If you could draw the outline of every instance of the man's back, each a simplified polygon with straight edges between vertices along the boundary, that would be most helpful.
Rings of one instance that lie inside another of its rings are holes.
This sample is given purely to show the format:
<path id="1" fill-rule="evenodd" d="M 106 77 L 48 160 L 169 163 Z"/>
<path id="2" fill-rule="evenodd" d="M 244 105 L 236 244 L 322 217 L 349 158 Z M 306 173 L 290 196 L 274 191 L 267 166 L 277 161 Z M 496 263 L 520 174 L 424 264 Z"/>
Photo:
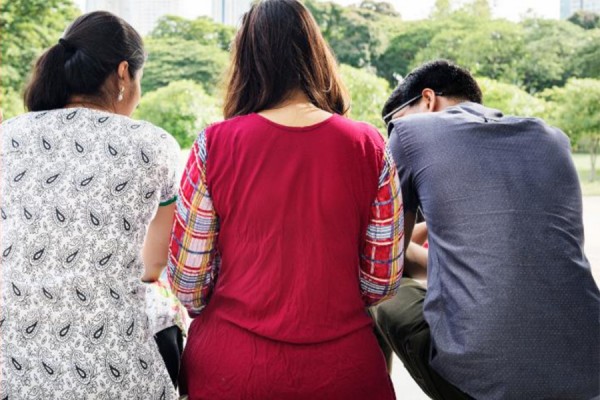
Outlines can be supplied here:
<path id="1" fill-rule="evenodd" d="M 577 176 L 571 160 L 568 140 L 563 133 L 536 119 L 507 117 L 474 103 L 461 103 L 442 112 L 414 115 L 395 121 L 390 143 L 401 176 L 405 208 L 410 212 L 421 206 L 429 226 L 428 290 L 424 310 L 431 331 L 432 345 L 431 364 L 444 378 L 475 398 L 481 399 L 591 398 L 599 394 L 600 359 L 600 296 L 583 251 L 583 227 L 581 217 L 581 194 Z"/>

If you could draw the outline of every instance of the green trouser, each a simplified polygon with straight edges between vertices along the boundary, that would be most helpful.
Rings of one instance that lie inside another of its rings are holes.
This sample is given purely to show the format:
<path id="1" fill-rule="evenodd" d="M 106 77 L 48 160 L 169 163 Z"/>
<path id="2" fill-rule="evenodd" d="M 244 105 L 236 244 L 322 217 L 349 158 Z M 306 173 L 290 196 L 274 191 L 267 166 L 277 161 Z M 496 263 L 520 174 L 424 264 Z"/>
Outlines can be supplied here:
<path id="1" fill-rule="evenodd" d="M 376 323 L 376 335 L 390 367 L 392 351 L 400 358 L 410 375 L 429 397 L 436 400 L 462 400 L 471 398 L 449 383 L 436 373 L 429 365 L 430 343 L 430 330 L 423 314 L 423 304 L 426 292 L 425 288 L 415 280 L 403 277 L 397 294 L 391 299 L 371 309 L 370 312 Z"/>

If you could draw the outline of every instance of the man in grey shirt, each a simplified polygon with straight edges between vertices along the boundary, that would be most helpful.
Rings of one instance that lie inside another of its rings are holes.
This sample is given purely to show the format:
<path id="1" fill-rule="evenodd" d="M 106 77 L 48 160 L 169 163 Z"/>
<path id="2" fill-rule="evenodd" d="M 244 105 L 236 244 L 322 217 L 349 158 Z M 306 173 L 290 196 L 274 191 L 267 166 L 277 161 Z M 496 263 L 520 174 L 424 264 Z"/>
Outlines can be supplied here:
<path id="1" fill-rule="evenodd" d="M 384 107 L 383 114 L 390 131 L 389 146 L 398 168 L 404 202 L 406 243 L 410 240 L 417 210 L 421 209 L 428 226 L 427 290 L 411 279 L 405 279 L 397 296 L 375 309 L 377 328 L 426 393 L 436 399 L 592 399 L 600 397 L 600 295 L 584 252 L 581 190 L 570 152 L 569 140 L 562 132 L 539 119 L 503 116 L 501 112 L 482 106 L 481 91 L 469 72 L 445 61 L 436 61 L 416 68 L 396 89 Z M 407 265 L 407 273 L 417 276 L 420 271 Z"/>

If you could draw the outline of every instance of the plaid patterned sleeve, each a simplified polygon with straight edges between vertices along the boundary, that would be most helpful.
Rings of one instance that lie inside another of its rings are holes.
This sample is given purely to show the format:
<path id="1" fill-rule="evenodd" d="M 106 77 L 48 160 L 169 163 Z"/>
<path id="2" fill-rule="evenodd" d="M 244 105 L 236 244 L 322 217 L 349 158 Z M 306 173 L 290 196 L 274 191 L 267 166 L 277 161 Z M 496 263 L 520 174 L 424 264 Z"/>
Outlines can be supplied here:
<path id="1" fill-rule="evenodd" d="M 367 229 L 365 246 L 361 256 L 360 275 L 360 286 L 363 299 L 368 307 L 393 296 L 398 289 L 404 265 L 404 223 L 402 199 L 399 182 L 395 165 L 389 150 L 385 150 L 383 165 L 379 179 L 379 188 L 376 198 L 372 204 L 370 221 Z"/>
<path id="2" fill-rule="evenodd" d="M 219 221 L 214 209 L 212 200 L 206 184 L 206 166 L 207 156 L 205 131 L 202 130 L 193 146 L 182 177 L 178 196 L 175 216 L 169 248 L 169 258 L 167 268 L 168 279 L 175 294 L 186 308 L 191 317 L 197 316 L 207 304 L 211 294 L 218 271 L 220 260 L 216 247 L 219 230 Z"/>

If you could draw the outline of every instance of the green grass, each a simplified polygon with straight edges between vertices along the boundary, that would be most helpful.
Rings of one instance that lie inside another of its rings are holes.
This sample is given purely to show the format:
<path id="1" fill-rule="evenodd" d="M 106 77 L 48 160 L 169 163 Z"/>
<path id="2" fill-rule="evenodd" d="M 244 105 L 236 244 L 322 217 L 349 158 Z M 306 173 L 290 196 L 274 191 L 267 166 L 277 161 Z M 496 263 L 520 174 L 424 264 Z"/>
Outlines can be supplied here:
<path id="1" fill-rule="evenodd" d="M 593 182 L 589 182 L 589 179 L 591 167 L 590 158 L 589 154 L 573 154 L 573 159 L 580 178 L 583 196 L 600 196 L 600 172 L 598 166 L 596 172 L 596 180 Z"/>

